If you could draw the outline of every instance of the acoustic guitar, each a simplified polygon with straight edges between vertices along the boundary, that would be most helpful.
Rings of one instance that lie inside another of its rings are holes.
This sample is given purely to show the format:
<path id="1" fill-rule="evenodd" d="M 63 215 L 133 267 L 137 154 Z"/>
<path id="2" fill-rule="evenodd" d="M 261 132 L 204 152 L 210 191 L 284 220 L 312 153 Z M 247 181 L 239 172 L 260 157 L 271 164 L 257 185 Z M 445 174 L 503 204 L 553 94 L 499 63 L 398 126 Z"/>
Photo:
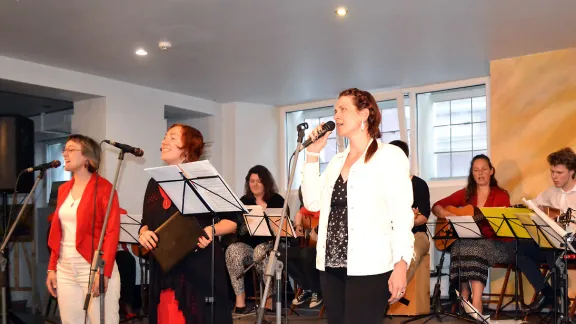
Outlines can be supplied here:
<path id="1" fill-rule="evenodd" d="M 307 246 L 310 247 L 316 247 L 317 241 L 312 239 L 311 235 L 310 234 L 311 231 L 315 231 L 317 234 L 319 223 L 319 218 L 315 218 L 309 215 L 304 214 L 302 220 L 302 225 L 305 230 L 306 236 L 307 241 L 308 239 Z"/>
<path id="2" fill-rule="evenodd" d="M 496 234 L 483 214 L 480 209 L 472 205 L 467 205 L 462 207 L 446 206 L 448 207 L 443 208 L 456 216 L 473 216 L 474 221 L 477 223 L 484 237 L 489 239 L 496 237 Z M 454 233 L 452 227 L 447 219 L 438 215 L 434 234 L 435 238 L 435 246 L 439 251 L 443 251 L 449 248 L 458 238 L 455 238 L 456 233 Z M 441 238 L 446 237 L 446 240 Z"/>

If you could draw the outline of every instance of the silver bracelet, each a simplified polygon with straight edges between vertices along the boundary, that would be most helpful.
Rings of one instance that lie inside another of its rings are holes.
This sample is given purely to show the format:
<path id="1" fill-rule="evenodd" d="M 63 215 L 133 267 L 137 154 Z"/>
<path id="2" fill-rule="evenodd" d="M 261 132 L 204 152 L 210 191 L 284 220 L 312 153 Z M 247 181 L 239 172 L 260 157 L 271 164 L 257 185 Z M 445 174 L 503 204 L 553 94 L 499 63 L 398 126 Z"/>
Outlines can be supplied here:
<path id="1" fill-rule="evenodd" d="M 320 157 L 320 153 L 318 152 L 310 152 L 307 150 L 306 149 L 306 154 L 307 156 Z"/>

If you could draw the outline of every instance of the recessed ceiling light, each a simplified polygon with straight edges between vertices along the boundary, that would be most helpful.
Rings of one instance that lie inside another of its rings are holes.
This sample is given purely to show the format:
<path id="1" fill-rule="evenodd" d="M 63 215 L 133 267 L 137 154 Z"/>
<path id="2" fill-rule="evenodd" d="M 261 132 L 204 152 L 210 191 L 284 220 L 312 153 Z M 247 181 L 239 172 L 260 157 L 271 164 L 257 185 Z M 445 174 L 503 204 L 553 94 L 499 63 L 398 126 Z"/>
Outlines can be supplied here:
<path id="1" fill-rule="evenodd" d="M 346 8 L 342 7 L 335 9 L 335 13 L 339 16 L 343 17 L 343 16 L 347 15 L 348 11 Z"/>
<path id="2" fill-rule="evenodd" d="M 149 53 L 148 52 L 141 48 L 140 48 L 136 50 L 135 54 L 139 56 L 145 56 Z"/>

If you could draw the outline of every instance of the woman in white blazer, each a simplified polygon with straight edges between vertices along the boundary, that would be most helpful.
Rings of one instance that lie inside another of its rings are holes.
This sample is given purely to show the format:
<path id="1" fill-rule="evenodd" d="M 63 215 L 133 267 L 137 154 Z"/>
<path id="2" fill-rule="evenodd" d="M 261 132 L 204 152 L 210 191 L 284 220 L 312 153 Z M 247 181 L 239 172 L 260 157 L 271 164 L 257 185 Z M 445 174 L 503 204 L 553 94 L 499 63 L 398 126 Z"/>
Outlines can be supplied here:
<path id="1" fill-rule="evenodd" d="M 368 92 L 353 88 L 341 92 L 334 110 L 334 117 L 338 134 L 349 138 L 349 145 L 346 151 L 337 154 L 330 162 L 323 174 L 319 174 L 319 154 L 326 144 L 328 136 L 316 138 L 322 124 L 312 131 L 310 137 L 317 140 L 307 147 L 302 186 L 304 205 L 309 211 L 320 211 L 316 266 L 321 272 L 321 283 L 329 324 L 360 323 L 367 324 L 382 323 L 387 302 L 393 304 L 403 297 L 406 287 L 406 273 L 412 258 L 414 237 L 411 231 L 413 226 L 412 191 L 408 159 L 401 149 L 392 145 L 379 143 L 381 112 L 373 96 Z"/>

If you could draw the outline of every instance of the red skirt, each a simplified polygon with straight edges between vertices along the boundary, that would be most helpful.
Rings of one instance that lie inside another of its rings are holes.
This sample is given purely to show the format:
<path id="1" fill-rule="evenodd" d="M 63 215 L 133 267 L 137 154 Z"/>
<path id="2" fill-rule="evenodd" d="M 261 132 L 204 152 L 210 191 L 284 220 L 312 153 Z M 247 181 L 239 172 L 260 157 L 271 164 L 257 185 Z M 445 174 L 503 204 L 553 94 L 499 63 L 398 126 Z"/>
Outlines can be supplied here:
<path id="1" fill-rule="evenodd" d="M 158 324 L 185 324 L 185 319 L 183 314 L 178 308 L 178 302 L 175 298 L 174 290 L 171 289 L 161 290 L 160 299 L 157 310 L 158 314 Z"/>

